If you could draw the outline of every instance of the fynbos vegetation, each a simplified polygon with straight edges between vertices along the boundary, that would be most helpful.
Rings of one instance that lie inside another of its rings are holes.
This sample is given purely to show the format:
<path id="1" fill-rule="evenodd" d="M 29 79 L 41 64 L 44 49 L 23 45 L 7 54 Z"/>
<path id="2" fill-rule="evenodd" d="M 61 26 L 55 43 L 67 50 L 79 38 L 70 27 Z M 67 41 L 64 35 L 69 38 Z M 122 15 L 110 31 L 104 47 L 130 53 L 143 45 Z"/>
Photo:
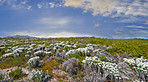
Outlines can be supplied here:
<path id="1" fill-rule="evenodd" d="M 43 39 L 18 39 L 6 38 L 8 39 L 2 38 L 4 39 L 0 39 L 0 80 L 1 82 L 18 81 L 24 81 L 45 82 L 45 81 L 52 82 L 60 82 L 58 81 L 67 82 L 122 82 L 147 82 L 148 80 L 148 40 L 140 39 L 111 39 L 89 38 L 71 38 Z"/>

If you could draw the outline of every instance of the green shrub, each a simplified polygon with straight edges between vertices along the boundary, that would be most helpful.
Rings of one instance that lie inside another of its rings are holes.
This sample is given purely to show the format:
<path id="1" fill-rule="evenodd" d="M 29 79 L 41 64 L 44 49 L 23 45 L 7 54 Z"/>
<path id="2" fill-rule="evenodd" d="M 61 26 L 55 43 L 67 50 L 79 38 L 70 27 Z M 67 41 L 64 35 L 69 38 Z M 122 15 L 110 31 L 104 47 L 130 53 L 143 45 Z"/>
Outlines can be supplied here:
<path id="1" fill-rule="evenodd" d="M 0 75 L 0 80 L 4 79 L 3 78 L 3 75 L 1 73 Z"/>
<path id="2" fill-rule="evenodd" d="M 99 57 L 101 61 L 110 62 L 106 57 L 107 56 L 101 56 Z"/>
<path id="3" fill-rule="evenodd" d="M 14 61 L 10 61 L 10 65 L 14 65 L 19 63 L 21 61 L 17 60 L 12 60 Z"/>
<path id="4" fill-rule="evenodd" d="M 9 73 L 9 77 L 11 77 L 16 80 L 17 79 L 21 78 L 23 76 L 22 72 L 23 73 L 22 69 L 19 68 L 14 71 L 12 71 Z"/>
<path id="5" fill-rule="evenodd" d="M 11 68 L 9 67 L 18 66 L 20 65 L 21 66 L 25 64 L 26 62 L 27 64 L 27 61 L 25 57 L 19 57 L 15 58 L 12 57 L 5 59 L 1 61 L 0 62 L 0 69 Z"/>
<path id="6" fill-rule="evenodd" d="M 62 63 L 63 61 L 63 59 L 58 57 L 55 57 L 54 60 L 59 63 Z"/>
<path id="7" fill-rule="evenodd" d="M 5 50 L 7 50 L 7 48 L 5 48 L 1 50 L 0 53 L 0 57 L 6 53 Z"/>
<path id="8" fill-rule="evenodd" d="M 84 58 L 85 60 L 85 57 L 81 56 L 78 54 L 73 54 L 75 55 L 70 55 L 69 58 L 67 57 L 63 59 L 67 60 L 74 57 L 80 60 L 81 62 Z"/>
<path id="9" fill-rule="evenodd" d="M 20 56 L 25 56 L 27 53 L 27 51 L 25 51 L 21 53 Z"/>

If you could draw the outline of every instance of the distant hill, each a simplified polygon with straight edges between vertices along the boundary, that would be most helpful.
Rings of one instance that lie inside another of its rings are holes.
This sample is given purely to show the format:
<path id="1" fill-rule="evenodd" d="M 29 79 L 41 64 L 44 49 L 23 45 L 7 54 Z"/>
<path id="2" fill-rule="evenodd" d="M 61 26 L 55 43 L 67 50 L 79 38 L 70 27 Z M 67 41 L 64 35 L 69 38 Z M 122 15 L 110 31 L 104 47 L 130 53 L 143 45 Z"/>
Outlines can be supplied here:
<path id="1" fill-rule="evenodd" d="M 26 35 L 17 35 L 13 36 L 8 36 L 4 38 L 18 38 L 31 39 L 37 39 L 37 37 L 33 37 Z"/>

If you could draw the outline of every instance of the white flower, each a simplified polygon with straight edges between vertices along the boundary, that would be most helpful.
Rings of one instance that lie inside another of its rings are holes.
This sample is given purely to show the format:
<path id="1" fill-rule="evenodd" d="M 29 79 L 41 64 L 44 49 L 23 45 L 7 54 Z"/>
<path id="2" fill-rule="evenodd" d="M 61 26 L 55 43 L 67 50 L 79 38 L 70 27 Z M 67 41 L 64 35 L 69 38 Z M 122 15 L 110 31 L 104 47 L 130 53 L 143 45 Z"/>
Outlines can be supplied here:
<path id="1" fill-rule="evenodd" d="M 124 58 L 124 61 L 128 63 L 128 64 L 133 66 L 134 69 L 137 69 L 142 71 L 147 70 L 148 70 L 148 63 L 147 59 L 143 59 L 143 57 L 139 58 L 137 58 L 134 60 L 135 59 L 130 59 Z M 144 71 L 147 73 L 148 71 Z"/>
<path id="2" fill-rule="evenodd" d="M 99 58 L 95 56 L 93 57 L 92 58 L 93 61 L 97 61 L 98 59 Z"/>
<path id="3" fill-rule="evenodd" d="M 86 62 L 86 60 L 81 61 L 85 64 Z"/>

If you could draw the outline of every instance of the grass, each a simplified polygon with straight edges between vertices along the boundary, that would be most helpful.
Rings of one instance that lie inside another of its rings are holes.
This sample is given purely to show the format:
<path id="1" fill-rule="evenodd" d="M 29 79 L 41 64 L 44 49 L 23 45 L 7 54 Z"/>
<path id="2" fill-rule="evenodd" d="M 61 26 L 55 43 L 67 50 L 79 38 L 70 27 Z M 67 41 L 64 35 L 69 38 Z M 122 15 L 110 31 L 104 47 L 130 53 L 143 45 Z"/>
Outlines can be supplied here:
<path id="1" fill-rule="evenodd" d="M 63 61 L 63 59 L 58 57 L 55 57 L 54 60 L 59 63 L 62 63 Z"/>
<path id="2" fill-rule="evenodd" d="M 27 61 L 25 57 L 20 57 L 16 58 L 10 57 L 5 59 L 1 61 L 0 62 L 0 69 L 3 69 L 12 67 L 17 66 L 21 66 L 27 63 Z"/>
<path id="3" fill-rule="evenodd" d="M 54 60 L 50 60 L 42 66 L 42 69 L 45 73 L 47 69 L 50 75 L 53 75 L 52 69 L 53 71 L 54 67 L 58 66 L 60 64 L 56 61 Z"/>
<path id="4" fill-rule="evenodd" d="M 78 54 L 73 54 L 75 55 L 70 55 L 70 56 L 63 59 L 67 60 L 74 57 L 80 60 L 81 62 L 84 58 L 85 60 L 85 56 L 81 56 Z"/>

